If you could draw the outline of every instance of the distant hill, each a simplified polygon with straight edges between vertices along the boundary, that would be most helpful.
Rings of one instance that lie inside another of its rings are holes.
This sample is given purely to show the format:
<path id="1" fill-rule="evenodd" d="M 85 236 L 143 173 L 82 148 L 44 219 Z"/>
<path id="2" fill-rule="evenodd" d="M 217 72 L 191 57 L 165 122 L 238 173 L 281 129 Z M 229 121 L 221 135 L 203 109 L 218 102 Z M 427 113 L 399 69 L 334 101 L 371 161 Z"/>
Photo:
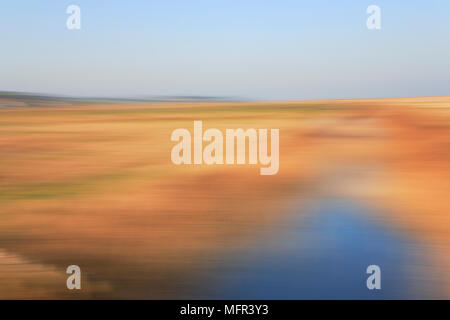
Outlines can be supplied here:
<path id="1" fill-rule="evenodd" d="M 0 107 L 26 107 L 33 106 L 37 107 L 71 105 L 84 104 L 121 104 L 125 103 L 130 104 L 138 104 L 143 103 L 147 104 L 152 103 L 190 102 L 204 102 L 227 101 L 235 101 L 229 98 L 215 97 L 193 96 L 166 96 L 156 97 L 134 98 L 116 98 L 94 97 L 76 97 L 52 95 L 40 94 L 36 93 L 16 92 L 0 91 Z"/>

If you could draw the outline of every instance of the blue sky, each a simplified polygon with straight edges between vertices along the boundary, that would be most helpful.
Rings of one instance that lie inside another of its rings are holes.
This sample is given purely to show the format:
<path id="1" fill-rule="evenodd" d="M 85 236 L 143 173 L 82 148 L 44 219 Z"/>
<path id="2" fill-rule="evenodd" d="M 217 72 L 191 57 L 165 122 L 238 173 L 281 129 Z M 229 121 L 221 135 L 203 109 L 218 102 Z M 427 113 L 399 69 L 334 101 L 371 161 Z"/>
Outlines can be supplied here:
<path id="1" fill-rule="evenodd" d="M 248 1 L 244 0 L 174 1 L 118 1 L 94 0 L 48 1 L 0 0 L 0 90 L 23 91 L 88 96 L 202 95 L 260 99 L 302 99 L 450 95 L 450 1 L 380 0 Z M 372 4 L 380 6 L 382 30 L 370 30 L 366 29 L 366 8 Z M 68 30 L 66 8 L 73 3 L 81 8 L 81 30 Z"/>

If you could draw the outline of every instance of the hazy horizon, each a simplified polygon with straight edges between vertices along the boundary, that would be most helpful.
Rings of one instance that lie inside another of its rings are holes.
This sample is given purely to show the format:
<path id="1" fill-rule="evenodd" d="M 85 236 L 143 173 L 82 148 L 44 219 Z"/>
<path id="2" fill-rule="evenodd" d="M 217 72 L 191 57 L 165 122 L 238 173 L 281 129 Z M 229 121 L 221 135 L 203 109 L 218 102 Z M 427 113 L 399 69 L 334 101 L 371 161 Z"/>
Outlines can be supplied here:
<path id="1" fill-rule="evenodd" d="M 382 99 L 424 98 L 443 97 L 448 97 L 450 94 L 436 95 L 427 95 L 417 96 L 413 95 L 409 96 L 385 96 L 381 97 L 363 96 L 332 98 L 334 97 L 326 98 L 318 98 L 304 99 L 300 98 L 286 99 L 264 99 L 240 97 L 220 96 L 185 95 L 81 95 L 59 94 L 44 92 L 7 91 L 0 90 L 0 98 L 5 94 L 10 95 L 38 97 L 45 97 L 50 99 L 54 98 L 61 99 L 85 99 L 87 100 L 91 99 L 118 100 L 147 100 L 182 99 L 215 100 L 219 101 L 221 100 L 226 101 L 243 102 L 247 101 L 251 102 L 266 101 L 264 102 L 277 101 L 281 102 L 286 101 L 296 101 L 300 102 L 304 101 L 337 100 L 349 100 Z"/>

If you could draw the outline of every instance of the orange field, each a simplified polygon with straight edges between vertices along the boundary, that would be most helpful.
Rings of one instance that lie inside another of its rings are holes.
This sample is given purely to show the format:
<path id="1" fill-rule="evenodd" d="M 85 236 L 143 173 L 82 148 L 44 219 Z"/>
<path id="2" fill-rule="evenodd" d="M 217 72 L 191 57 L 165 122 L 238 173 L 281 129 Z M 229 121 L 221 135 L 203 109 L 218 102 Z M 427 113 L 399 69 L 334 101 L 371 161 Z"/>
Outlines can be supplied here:
<path id="1" fill-rule="evenodd" d="M 252 246 L 262 238 L 271 236 L 274 225 L 282 224 L 293 203 L 307 209 L 312 199 L 330 196 L 349 198 L 382 212 L 376 220 L 400 233 L 405 233 L 429 246 L 430 260 L 424 261 L 421 267 L 442 285 L 430 287 L 430 295 L 450 298 L 450 97 L 426 97 L 422 98 L 273 102 L 234 102 L 158 104 L 99 105 L 0 108 L 0 298 L 175 298 L 194 291 L 199 279 L 206 275 L 212 266 L 226 263 L 226 255 L 237 248 Z M 277 175 L 261 177 L 258 165 L 173 165 L 169 155 L 175 143 L 170 140 L 171 131 L 178 128 L 192 129 L 193 120 L 202 120 L 204 128 L 280 128 L 280 168 Z M 65 267 L 72 264 L 79 265 L 83 271 L 83 291 L 67 291 Z"/>

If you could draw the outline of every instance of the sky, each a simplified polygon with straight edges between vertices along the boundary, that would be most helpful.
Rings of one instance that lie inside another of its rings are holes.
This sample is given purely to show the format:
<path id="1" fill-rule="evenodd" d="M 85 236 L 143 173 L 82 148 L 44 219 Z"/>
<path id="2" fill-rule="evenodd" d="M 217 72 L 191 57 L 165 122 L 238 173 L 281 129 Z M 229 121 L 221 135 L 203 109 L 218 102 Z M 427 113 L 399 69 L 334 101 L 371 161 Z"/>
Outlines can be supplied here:
<path id="1" fill-rule="evenodd" d="M 280 0 L 204 0 L 117 1 L 111 0 L 56 0 L 50 1 L 0 0 L 0 91 L 19 91 L 77 96 L 121 97 L 174 96 L 209 96 L 263 100 L 351 98 L 450 95 L 450 1 L 446 0 L 327 0 L 294 1 Z M 369 5 L 378 5 L 381 9 L 381 30 L 370 30 L 365 26 L 368 15 L 365 11 Z M 69 5 L 78 5 L 81 10 L 81 30 L 69 30 L 66 26 L 67 15 L 66 10 Z"/>

